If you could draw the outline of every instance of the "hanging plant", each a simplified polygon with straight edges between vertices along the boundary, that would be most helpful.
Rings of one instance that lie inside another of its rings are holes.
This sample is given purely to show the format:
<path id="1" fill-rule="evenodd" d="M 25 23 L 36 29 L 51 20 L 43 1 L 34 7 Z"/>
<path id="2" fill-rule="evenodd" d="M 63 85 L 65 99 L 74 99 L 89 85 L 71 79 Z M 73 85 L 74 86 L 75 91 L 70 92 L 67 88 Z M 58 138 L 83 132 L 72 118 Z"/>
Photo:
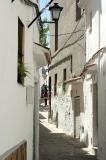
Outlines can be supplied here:
<path id="1" fill-rule="evenodd" d="M 24 62 L 21 60 L 20 55 L 18 58 L 18 82 L 23 85 L 24 85 L 24 81 L 25 77 L 27 77 L 30 73 L 25 66 Z"/>

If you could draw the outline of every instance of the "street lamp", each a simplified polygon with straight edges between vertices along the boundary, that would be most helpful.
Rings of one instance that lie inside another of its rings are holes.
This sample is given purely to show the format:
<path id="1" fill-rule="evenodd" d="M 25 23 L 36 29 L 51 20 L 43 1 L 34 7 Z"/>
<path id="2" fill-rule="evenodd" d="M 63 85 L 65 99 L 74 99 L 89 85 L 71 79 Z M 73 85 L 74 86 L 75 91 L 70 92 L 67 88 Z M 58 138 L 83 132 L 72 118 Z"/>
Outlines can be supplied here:
<path id="1" fill-rule="evenodd" d="M 49 9 L 51 12 L 52 19 L 55 23 L 55 52 L 58 48 L 58 21 L 60 17 L 60 14 L 63 9 L 63 7 L 61 7 L 57 4 L 59 3 L 54 3 L 54 5 L 50 7 L 49 8 Z"/>

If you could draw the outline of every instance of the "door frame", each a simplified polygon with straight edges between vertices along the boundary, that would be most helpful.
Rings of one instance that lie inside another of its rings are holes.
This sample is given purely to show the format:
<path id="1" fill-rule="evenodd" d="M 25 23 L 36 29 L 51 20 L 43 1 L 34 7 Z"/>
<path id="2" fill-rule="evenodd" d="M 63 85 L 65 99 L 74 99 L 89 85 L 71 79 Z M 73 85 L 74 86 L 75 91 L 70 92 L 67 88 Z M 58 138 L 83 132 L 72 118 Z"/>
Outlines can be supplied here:
<path id="1" fill-rule="evenodd" d="M 93 147 L 97 147 L 98 145 L 98 84 L 97 83 L 93 83 L 92 86 L 92 92 L 93 90 L 92 94 L 92 98 L 93 106 L 92 104 L 93 110 L 92 109 L 93 112 Z M 96 89 L 95 91 L 95 87 L 96 85 Z M 96 91 L 96 95 L 94 95 L 95 93 Z"/>

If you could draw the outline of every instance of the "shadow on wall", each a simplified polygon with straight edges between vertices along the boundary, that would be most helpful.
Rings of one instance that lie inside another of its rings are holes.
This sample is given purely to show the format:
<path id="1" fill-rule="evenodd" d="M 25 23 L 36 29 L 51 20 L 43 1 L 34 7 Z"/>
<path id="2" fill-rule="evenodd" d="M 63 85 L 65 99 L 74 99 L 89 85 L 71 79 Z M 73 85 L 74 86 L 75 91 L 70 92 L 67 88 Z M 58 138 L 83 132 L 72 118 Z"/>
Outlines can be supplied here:
<path id="1" fill-rule="evenodd" d="M 44 107 L 46 106 L 43 105 L 40 105 L 39 110 L 41 112 L 47 112 L 49 110 L 49 106 Z"/>
<path id="2" fill-rule="evenodd" d="M 93 16 L 95 15 L 98 10 L 100 15 L 101 13 L 102 15 L 102 4 L 101 0 L 96 0 L 96 5 L 95 5 L 95 1 L 92 3 L 94 3 L 93 7 L 94 5 L 95 7 L 94 13 Z"/>
<path id="3" fill-rule="evenodd" d="M 93 18 L 95 16 L 98 11 L 100 16 L 102 13 L 102 4 L 101 0 L 96 0 L 96 4 L 95 5 L 95 1 L 91 1 L 91 6 L 93 6 L 93 11 L 91 15 L 92 15 Z M 89 28 L 90 24 L 90 20 L 88 24 L 87 23 L 87 28 Z M 92 7 L 91 10 L 92 12 Z"/>
<path id="4" fill-rule="evenodd" d="M 56 126 L 57 129 L 58 127 L 58 112 L 56 112 L 56 116 L 54 118 L 53 115 L 53 110 L 51 110 L 51 118 L 52 124 L 53 122 Z"/>

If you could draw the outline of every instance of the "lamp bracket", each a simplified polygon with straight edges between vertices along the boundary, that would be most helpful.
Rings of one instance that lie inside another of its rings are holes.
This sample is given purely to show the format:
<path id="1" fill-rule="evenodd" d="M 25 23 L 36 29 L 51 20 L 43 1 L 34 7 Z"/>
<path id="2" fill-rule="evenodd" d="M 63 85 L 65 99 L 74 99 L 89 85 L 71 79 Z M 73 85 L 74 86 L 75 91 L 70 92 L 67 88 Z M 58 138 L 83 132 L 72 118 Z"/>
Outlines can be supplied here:
<path id="1" fill-rule="evenodd" d="M 55 23 L 55 21 L 42 21 L 42 23 Z"/>

